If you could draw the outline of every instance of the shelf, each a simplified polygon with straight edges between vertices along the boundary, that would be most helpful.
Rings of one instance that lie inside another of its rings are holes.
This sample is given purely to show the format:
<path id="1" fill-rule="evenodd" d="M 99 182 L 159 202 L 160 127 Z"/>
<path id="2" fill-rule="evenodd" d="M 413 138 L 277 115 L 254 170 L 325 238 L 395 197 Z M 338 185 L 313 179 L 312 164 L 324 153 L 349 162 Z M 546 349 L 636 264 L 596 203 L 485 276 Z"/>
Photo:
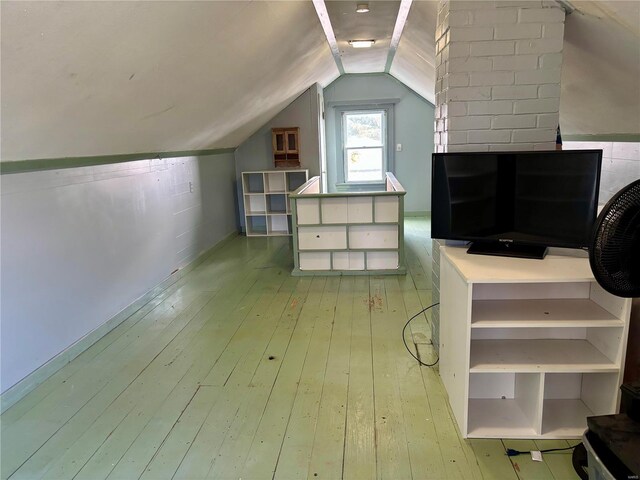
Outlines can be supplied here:
<path id="1" fill-rule="evenodd" d="M 271 170 L 242 172 L 242 180 L 245 226 L 247 236 L 278 236 L 291 235 L 291 214 L 287 188 L 291 182 L 290 175 L 303 185 L 307 180 L 308 170 L 295 169 L 297 170 Z"/>
<path id="2" fill-rule="evenodd" d="M 589 299 L 562 298 L 564 299 L 534 299 L 496 300 L 474 300 L 472 306 L 471 328 L 516 328 L 539 327 L 624 327 L 624 321 L 616 317 Z"/>
<path id="3" fill-rule="evenodd" d="M 284 193 L 286 189 L 285 188 L 285 176 L 284 172 L 265 172 L 265 193 Z"/>
<path id="4" fill-rule="evenodd" d="M 569 282 L 594 282 L 593 275 L 587 258 L 554 255 L 548 254 L 544 260 L 538 260 L 477 255 L 470 255 L 466 253 L 467 247 L 454 247 L 448 246 L 440 248 L 441 255 L 449 259 L 455 268 L 467 283 L 546 283 Z"/>
<path id="5" fill-rule="evenodd" d="M 587 427 L 586 417 L 595 415 L 580 399 L 545 399 L 543 405 L 542 437 L 559 438 L 578 438 L 583 434 Z"/>
<path id="6" fill-rule="evenodd" d="M 530 438 L 538 436 L 538 433 L 516 399 L 477 399 L 469 398 L 468 425 L 468 437 L 483 438 Z"/>
<path id="7" fill-rule="evenodd" d="M 496 371 L 527 372 L 612 372 L 618 371 L 618 366 L 587 341 L 578 339 L 535 339 L 517 340 L 506 339 L 502 340 L 471 340 L 470 367 L 470 372 L 492 372 Z"/>
<path id="8" fill-rule="evenodd" d="M 243 186 L 245 194 L 258 193 L 264 193 L 264 181 L 262 173 L 244 173 L 243 176 Z"/>
<path id="9" fill-rule="evenodd" d="M 296 190 L 301 186 L 307 181 L 307 177 L 306 173 L 302 171 L 301 172 L 297 172 L 287 172 L 287 185 L 288 191 L 292 192 Z"/>
<path id="10" fill-rule="evenodd" d="M 285 215 L 272 215 L 267 217 L 267 231 L 269 235 L 289 235 L 287 216 Z"/>
<path id="11" fill-rule="evenodd" d="M 264 215 L 266 211 L 266 204 L 264 194 L 245 194 L 245 199 L 244 203 L 246 215 L 256 215 L 260 214 Z"/>
<path id="12" fill-rule="evenodd" d="M 266 217 L 263 215 L 259 216 L 246 216 L 246 230 L 247 236 L 252 236 L 267 235 L 267 224 Z"/>

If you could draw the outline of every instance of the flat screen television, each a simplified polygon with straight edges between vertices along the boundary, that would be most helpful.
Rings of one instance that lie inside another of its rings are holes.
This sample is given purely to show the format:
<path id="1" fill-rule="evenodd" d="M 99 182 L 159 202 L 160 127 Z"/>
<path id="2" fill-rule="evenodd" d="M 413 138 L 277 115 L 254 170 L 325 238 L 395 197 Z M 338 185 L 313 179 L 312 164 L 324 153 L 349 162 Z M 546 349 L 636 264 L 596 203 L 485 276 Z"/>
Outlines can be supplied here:
<path id="1" fill-rule="evenodd" d="M 602 150 L 553 151 L 433 153 L 432 178 L 432 238 L 472 241 L 469 253 L 487 254 L 536 258 L 544 258 L 548 247 L 584 248 L 588 246 L 592 228 L 596 218 L 602 156 Z"/>

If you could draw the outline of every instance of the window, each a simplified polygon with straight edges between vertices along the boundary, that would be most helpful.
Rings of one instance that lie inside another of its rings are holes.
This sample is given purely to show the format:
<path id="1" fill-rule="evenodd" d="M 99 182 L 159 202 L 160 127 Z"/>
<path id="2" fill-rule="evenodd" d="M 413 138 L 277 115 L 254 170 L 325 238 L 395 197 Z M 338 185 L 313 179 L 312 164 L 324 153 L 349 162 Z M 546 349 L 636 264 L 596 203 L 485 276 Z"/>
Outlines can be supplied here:
<path id="1" fill-rule="evenodd" d="M 387 119 L 386 110 L 362 110 L 360 111 L 347 111 L 343 112 L 342 130 L 343 134 L 343 147 L 345 178 L 346 183 L 380 182 L 384 180 L 387 167 Z"/>

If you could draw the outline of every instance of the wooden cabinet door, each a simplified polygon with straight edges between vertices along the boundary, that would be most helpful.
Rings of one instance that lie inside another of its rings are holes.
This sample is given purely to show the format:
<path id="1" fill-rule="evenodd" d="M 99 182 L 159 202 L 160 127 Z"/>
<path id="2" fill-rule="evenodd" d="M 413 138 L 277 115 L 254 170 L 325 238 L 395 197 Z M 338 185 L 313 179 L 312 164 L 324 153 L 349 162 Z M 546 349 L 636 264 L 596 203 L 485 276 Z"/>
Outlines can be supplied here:
<path id="1" fill-rule="evenodd" d="M 272 130 L 272 134 L 273 154 L 282 154 L 286 153 L 286 132 L 284 131 Z"/>
<path id="2" fill-rule="evenodd" d="M 299 153 L 298 133 L 298 129 L 293 130 L 285 130 L 286 146 L 286 152 L 295 154 Z"/>

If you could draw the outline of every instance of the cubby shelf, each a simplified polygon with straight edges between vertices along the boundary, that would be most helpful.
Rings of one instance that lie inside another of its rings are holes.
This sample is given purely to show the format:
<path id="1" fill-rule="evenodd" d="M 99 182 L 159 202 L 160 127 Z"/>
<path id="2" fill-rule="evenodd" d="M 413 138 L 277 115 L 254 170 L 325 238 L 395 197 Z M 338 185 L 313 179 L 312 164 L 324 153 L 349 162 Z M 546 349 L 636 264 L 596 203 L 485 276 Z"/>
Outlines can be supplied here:
<path id="1" fill-rule="evenodd" d="M 453 411 L 463 436 L 478 438 L 577 438 L 585 431 L 587 416 L 615 413 L 618 407 L 619 389 L 622 379 L 631 301 L 608 294 L 593 279 L 587 258 L 549 255 L 543 260 L 535 260 L 469 255 L 464 248 L 441 247 L 440 346 L 440 372 Z"/>
<path id="2" fill-rule="evenodd" d="M 245 216 L 246 236 L 280 236 L 292 234 L 291 223 L 291 213 L 288 195 L 306 182 L 308 178 L 308 170 L 275 170 L 242 172 L 242 182 Z"/>

